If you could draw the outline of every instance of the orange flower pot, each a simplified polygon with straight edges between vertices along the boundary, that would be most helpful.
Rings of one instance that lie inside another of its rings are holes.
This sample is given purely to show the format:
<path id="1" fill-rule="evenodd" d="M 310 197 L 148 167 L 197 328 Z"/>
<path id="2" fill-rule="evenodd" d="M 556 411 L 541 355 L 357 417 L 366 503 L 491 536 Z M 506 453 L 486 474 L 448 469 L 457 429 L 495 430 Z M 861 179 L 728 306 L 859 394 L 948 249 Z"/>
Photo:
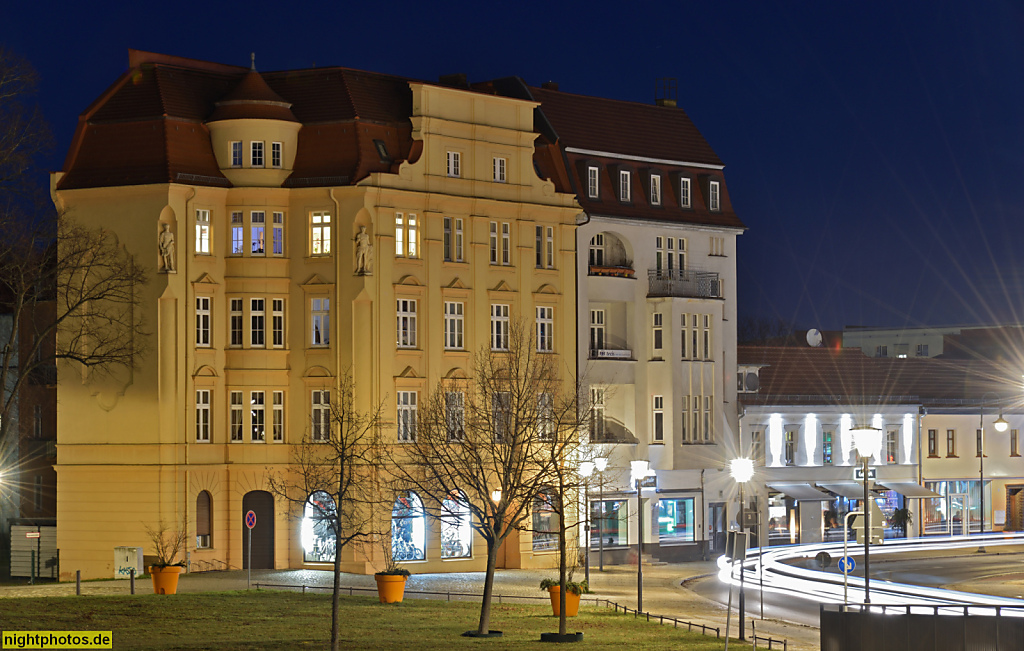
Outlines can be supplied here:
<path id="1" fill-rule="evenodd" d="M 176 594 L 177 587 L 180 573 L 183 573 L 185 568 L 180 566 L 170 566 L 164 567 L 150 566 L 149 570 L 151 577 L 155 594 Z"/>
<path id="2" fill-rule="evenodd" d="M 407 577 L 400 575 L 381 575 L 377 574 L 375 578 L 377 585 L 379 597 L 381 603 L 398 603 L 403 601 L 405 588 Z"/>
<path id="3" fill-rule="evenodd" d="M 571 591 L 567 591 L 566 596 L 566 617 L 572 617 L 577 616 L 579 608 L 581 596 Z M 549 591 L 554 616 L 560 616 L 560 586 L 552 586 Z"/>

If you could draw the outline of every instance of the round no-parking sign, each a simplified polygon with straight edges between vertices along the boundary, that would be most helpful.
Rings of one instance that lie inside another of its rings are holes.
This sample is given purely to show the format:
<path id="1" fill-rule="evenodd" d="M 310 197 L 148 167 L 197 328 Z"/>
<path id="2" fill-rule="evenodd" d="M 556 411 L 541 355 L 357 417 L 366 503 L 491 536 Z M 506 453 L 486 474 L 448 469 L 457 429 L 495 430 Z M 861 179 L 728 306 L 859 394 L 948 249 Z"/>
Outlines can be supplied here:
<path id="1" fill-rule="evenodd" d="M 245 519 L 245 523 L 249 530 L 253 529 L 256 523 L 256 515 L 253 510 L 249 510 L 246 514 Z"/>

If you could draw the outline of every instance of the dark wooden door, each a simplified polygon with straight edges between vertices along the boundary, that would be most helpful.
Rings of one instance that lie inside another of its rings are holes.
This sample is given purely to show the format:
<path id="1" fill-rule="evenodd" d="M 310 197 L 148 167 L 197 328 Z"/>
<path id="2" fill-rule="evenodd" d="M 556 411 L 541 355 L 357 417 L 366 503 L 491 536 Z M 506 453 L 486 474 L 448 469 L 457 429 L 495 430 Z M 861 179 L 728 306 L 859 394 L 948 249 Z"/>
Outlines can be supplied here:
<path id="1" fill-rule="evenodd" d="M 273 496 L 267 491 L 252 491 L 244 495 L 240 517 L 240 525 L 242 529 L 243 559 L 243 569 L 250 568 L 249 531 L 245 523 L 245 515 L 251 509 L 256 515 L 256 523 L 252 531 L 251 550 L 252 560 L 251 569 L 274 569 L 274 505 Z"/>

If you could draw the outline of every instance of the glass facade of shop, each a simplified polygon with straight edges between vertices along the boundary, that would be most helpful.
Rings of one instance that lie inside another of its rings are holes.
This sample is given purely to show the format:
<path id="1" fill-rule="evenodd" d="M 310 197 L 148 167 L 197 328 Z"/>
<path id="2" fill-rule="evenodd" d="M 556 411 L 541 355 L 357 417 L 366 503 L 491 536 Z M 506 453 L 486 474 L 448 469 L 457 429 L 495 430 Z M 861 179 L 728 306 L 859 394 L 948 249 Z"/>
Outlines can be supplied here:
<path id="1" fill-rule="evenodd" d="M 397 561 L 406 561 L 425 560 L 426 536 L 426 518 L 420 498 L 414 492 L 408 492 L 398 497 L 395 501 L 393 507 L 391 526 L 393 558 Z"/>
<path id="2" fill-rule="evenodd" d="M 659 501 L 658 522 L 660 543 L 687 542 L 695 541 L 694 509 L 694 498 L 667 499 L 662 497 Z"/>
<path id="3" fill-rule="evenodd" d="M 925 487 L 939 493 L 942 497 L 922 500 L 922 519 L 925 535 L 962 535 L 980 530 L 981 519 L 980 514 L 980 482 L 976 480 L 947 480 L 943 481 L 925 481 Z M 991 510 L 991 483 L 986 481 L 984 486 L 986 509 L 986 529 L 991 531 L 992 523 L 989 514 Z"/>
<path id="4" fill-rule="evenodd" d="M 591 547 L 599 547 L 602 538 L 604 547 L 626 545 L 628 541 L 628 512 L 626 500 L 591 501 Z"/>
<path id="5" fill-rule="evenodd" d="M 305 562 L 334 562 L 336 539 L 333 523 L 335 516 L 335 503 L 330 495 L 322 491 L 317 491 L 312 494 L 306 502 L 300 527 L 301 542 L 303 547 Z"/>

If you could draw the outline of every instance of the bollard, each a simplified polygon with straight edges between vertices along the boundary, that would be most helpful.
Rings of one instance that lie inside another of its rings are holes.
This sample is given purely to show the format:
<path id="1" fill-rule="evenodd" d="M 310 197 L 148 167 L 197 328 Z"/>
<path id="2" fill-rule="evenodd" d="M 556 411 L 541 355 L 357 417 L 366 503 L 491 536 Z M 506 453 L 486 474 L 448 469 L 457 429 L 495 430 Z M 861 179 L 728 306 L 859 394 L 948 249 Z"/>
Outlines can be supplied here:
<path id="1" fill-rule="evenodd" d="M 76 596 L 81 596 L 81 574 L 80 570 L 76 570 Z"/>
<path id="2" fill-rule="evenodd" d="M 134 567 L 129 569 L 130 587 L 130 594 L 135 595 L 135 573 L 136 571 Z"/>
<path id="3" fill-rule="evenodd" d="M 30 559 L 31 566 L 30 567 L 30 585 L 34 585 L 35 571 L 35 550 L 30 550 L 31 554 Z"/>

